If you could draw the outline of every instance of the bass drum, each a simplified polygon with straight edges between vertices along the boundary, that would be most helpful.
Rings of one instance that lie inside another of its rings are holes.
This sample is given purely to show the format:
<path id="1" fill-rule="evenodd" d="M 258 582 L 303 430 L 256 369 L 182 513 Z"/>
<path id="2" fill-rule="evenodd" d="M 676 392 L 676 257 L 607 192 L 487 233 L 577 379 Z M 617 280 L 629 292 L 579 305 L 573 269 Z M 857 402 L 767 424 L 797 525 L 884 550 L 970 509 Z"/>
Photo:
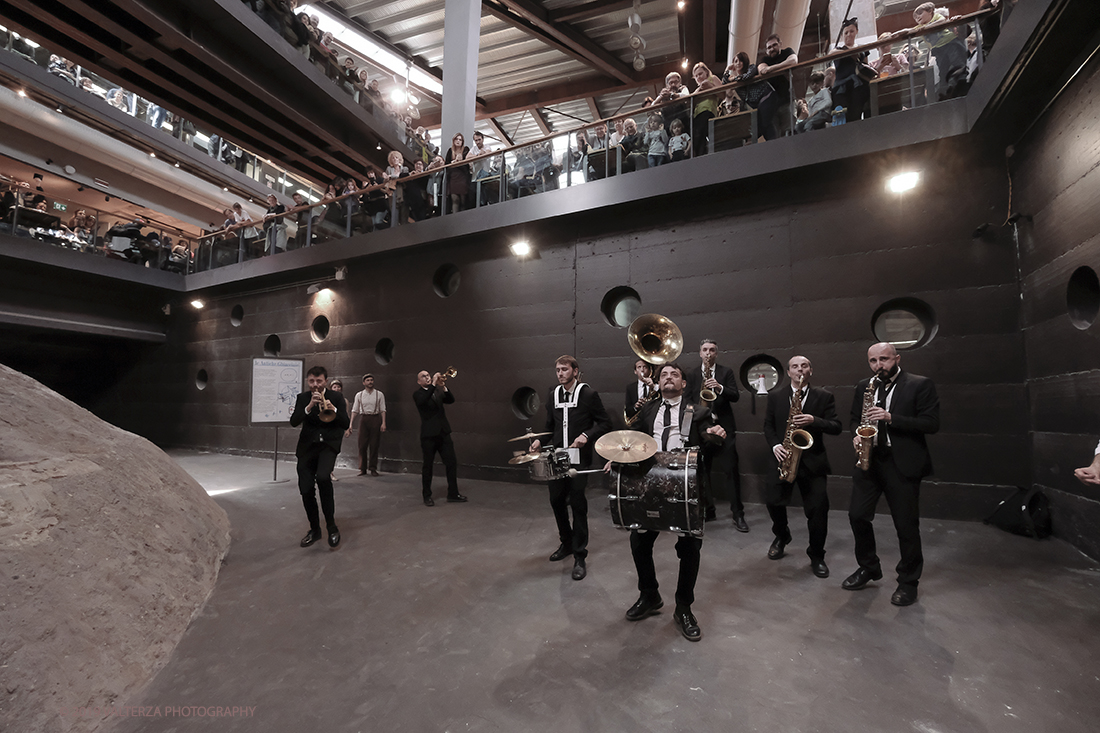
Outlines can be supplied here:
<path id="1" fill-rule="evenodd" d="M 690 449 L 685 451 L 659 452 L 646 461 L 634 464 L 613 464 L 610 477 L 611 492 L 609 496 L 612 521 L 619 528 L 678 532 L 702 537 L 704 532 L 704 509 L 697 475 L 699 451 Z"/>

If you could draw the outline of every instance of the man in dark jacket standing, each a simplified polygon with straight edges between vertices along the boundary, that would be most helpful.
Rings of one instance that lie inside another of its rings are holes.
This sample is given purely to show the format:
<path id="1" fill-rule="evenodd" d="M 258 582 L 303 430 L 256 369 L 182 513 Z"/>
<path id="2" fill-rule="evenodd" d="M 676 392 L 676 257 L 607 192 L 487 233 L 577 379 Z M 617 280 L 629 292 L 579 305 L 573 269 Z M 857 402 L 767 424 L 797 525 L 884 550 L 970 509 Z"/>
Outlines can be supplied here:
<path id="1" fill-rule="evenodd" d="M 444 405 L 454 403 L 455 399 L 447 386 L 446 379 L 440 372 L 430 376 L 427 371 L 420 371 L 417 376 L 418 388 L 413 397 L 421 419 L 422 473 L 423 501 L 426 506 L 434 506 L 431 490 L 434 458 L 438 452 L 445 466 L 448 489 L 447 502 L 466 502 L 467 498 L 459 493 L 457 483 L 457 461 L 451 436 L 451 429 L 445 413 Z"/>
<path id="2" fill-rule="evenodd" d="M 901 357 L 892 344 L 883 342 L 873 345 L 868 352 L 868 362 L 877 380 L 872 407 L 868 409 L 866 419 L 878 426 L 868 469 L 864 472 L 857 463 L 853 473 L 853 486 L 849 516 L 855 540 L 855 553 L 859 568 L 841 584 L 847 590 L 861 590 L 871 581 L 882 579 L 882 572 L 876 546 L 872 522 L 880 495 L 885 494 L 898 535 L 901 558 L 897 566 L 898 588 L 891 598 L 893 605 L 906 606 L 916 602 L 918 582 L 924 566 L 919 528 L 919 491 L 921 479 L 933 472 L 925 435 L 938 432 L 940 418 L 938 397 L 934 383 L 929 378 L 901 371 L 900 366 Z M 853 433 L 862 421 L 864 400 L 870 377 L 857 385 L 851 411 L 851 426 Z M 861 439 L 856 434 L 852 442 L 858 454 Z"/>
<path id="3" fill-rule="evenodd" d="M 775 538 L 768 551 L 768 559 L 778 560 L 783 557 L 785 546 L 793 541 L 786 512 L 795 484 L 800 489 L 809 532 L 809 545 L 807 550 L 813 573 L 822 579 L 830 575 L 824 560 L 829 506 L 826 485 L 830 467 L 823 440 L 823 434 L 839 435 L 843 427 L 836 413 L 834 396 L 826 390 L 810 386 L 813 371 L 811 362 L 805 356 L 795 356 L 789 360 L 787 373 L 791 380 L 790 386 L 778 386 L 768 394 L 764 426 L 764 435 L 774 459 L 771 463 L 765 499 Z M 781 481 L 780 476 L 780 463 L 788 459 L 789 451 L 783 446 L 789 419 L 794 428 L 808 432 L 813 444 L 801 452 L 797 470 L 791 481 Z M 799 400 L 800 414 L 790 416 L 794 398 Z"/>
<path id="4" fill-rule="evenodd" d="M 292 427 L 302 427 L 296 451 L 299 488 L 311 529 L 300 543 L 302 547 L 308 547 L 321 538 L 321 533 L 315 487 L 320 494 L 321 509 L 326 521 L 329 546 L 334 548 L 340 543 L 340 535 L 335 523 L 333 486 L 331 475 L 341 448 L 342 438 L 350 423 L 345 398 L 338 392 L 327 389 L 327 370 L 321 366 L 314 366 L 307 373 L 307 391 L 298 395 L 290 421 Z M 331 404 L 335 414 L 325 412 L 326 401 Z"/>

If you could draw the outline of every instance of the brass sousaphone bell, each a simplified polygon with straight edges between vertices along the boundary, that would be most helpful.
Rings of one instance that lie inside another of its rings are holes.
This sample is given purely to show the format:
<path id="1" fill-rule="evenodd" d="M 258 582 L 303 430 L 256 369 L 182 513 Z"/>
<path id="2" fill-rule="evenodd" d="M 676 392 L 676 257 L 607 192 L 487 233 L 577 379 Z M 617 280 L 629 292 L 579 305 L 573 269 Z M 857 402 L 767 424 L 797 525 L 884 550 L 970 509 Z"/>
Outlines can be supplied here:
<path id="1" fill-rule="evenodd" d="M 658 314 L 643 314 L 634 319 L 628 329 L 628 343 L 633 352 L 652 367 L 654 383 L 658 381 L 661 366 L 674 362 L 681 354 L 683 347 L 683 337 L 679 328 L 668 318 Z M 632 416 L 624 414 L 624 418 L 628 426 L 634 424 L 642 413 L 641 408 Z M 643 401 L 646 403 L 660 397 L 660 391 L 658 387 Z"/>

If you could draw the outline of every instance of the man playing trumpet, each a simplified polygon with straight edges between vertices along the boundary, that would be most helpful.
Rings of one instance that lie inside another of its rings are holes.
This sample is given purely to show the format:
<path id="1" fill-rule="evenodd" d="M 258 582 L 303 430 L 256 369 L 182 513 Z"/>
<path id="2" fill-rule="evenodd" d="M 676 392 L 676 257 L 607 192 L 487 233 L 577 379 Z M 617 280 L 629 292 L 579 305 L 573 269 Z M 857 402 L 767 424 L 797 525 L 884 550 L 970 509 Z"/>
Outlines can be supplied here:
<path id="1" fill-rule="evenodd" d="M 933 472 L 925 436 L 939 430 L 939 400 L 933 380 L 900 370 L 901 357 L 891 343 L 882 342 L 871 346 L 868 352 L 868 363 L 877 380 L 873 402 L 864 415 L 863 404 L 870 377 L 857 384 L 851 412 L 852 431 L 866 421 L 878 424 L 867 470 L 855 465 L 849 517 L 855 540 L 855 553 L 859 568 L 841 584 L 846 590 L 858 590 L 883 577 L 872 524 L 879 497 L 885 494 L 898 536 L 901 558 L 897 566 L 898 588 L 891 598 L 893 605 L 908 606 L 917 600 L 917 585 L 924 566 L 919 528 L 919 492 L 921 479 Z M 856 434 L 852 443 L 859 454 L 861 438 Z"/>
<path id="2" fill-rule="evenodd" d="M 340 543 L 340 535 L 334 519 L 334 495 L 331 475 L 342 444 L 342 438 L 350 423 L 345 400 L 342 394 L 327 388 L 327 370 L 321 366 L 314 366 L 308 370 L 306 380 L 308 391 L 298 394 L 290 420 L 291 427 L 302 427 L 296 450 L 299 489 L 311 529 L 300 542 L 301 547 L 308 547 L 322 537 L 316 494 L 320 493 L 320 504 L 326 523 L 329 546 L 334 548 Z"/>
<path id="3" fill-rule="evenodd" d="M 824 560 L 829 508 L 826 483 L 831 470 L 823 441 L 823 434 L 840 435 L 842 426 L 836 412 L 834 395 L 824 389 L 812 387 L 810 383 L 813 372 L 812 363 L 805 356 L 794 356 L 789 360 L 787 373 L 791 381 L 789 386 L 779 386 L 768 393 L 763 433 L 775 460 L 770 468 L 765 500 L 775 538 L 767 553 L 768 559 L 777 560 L 785 555 L 785 546 L 792 542 L 787 513 L 794 486 L 798 485 L 808 526 L 809 542 L 807 552 L 813 573 L 820 578 L 829 577 L 829 570 Z M 781 466 L 790 466 L 793 459 L 792 450 L 799 451 L 797 446 L 788 447 L 786 438 L 794 430 L 806 431 L 812 443 L 809 447 L 801 450 L 794 475 L 782 476 Z"/>

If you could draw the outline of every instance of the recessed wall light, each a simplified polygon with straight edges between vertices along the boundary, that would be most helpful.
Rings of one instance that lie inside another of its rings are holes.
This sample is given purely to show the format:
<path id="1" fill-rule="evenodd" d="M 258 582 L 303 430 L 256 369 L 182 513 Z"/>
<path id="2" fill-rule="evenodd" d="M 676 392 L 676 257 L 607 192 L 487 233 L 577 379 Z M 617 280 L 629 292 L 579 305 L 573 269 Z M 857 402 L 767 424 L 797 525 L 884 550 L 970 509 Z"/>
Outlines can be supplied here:
<path id="1" fill-rule="evenodd" d="M 887 179 L 886 186 L 887 190 L 893 193 L 902 193 L 911 190 L 917 186 L 920 180 L 920 171 L 909 171 L 896 174 Z"/>

